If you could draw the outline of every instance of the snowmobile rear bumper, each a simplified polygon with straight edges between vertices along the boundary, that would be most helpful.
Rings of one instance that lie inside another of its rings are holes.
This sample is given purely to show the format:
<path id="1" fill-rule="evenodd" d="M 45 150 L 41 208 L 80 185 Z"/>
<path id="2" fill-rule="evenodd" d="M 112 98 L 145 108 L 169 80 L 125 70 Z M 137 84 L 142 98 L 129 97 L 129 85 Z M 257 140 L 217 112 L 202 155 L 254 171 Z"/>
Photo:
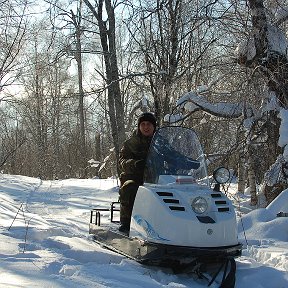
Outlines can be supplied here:
<path id="1" fill-rule="evenodd" d="M 226 259 L 241 256 L 242 244 L 236 244 L 238 245 L 211 248 L 209 247 L 198 247 L 180 246 L 154 243 L 145 241 L 135 238 L 131 238 L 124 234 L 118 231 L 118 225 L 108 226 L 100 226 L 90 223 L 89 233 L 93 235 L 95 241 L 104 247 L 114 251 L 143 264 L 170 267 L 181 264 L 200 263 L 214 263 L 221 262 Z"/>

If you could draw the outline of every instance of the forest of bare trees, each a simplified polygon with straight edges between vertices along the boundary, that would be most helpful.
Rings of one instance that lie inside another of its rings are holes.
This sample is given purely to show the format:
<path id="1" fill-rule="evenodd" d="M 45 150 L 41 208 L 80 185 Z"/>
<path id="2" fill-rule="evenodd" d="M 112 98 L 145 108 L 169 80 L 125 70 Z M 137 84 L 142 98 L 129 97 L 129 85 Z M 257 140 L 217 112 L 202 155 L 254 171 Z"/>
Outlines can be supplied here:
<path id="1" fill-rule="evenodd" d="M 278 146 L 280 120 L 279 111 L 288 107 L 287 32 L 288 0 L 263 1 L 257 0 L 242 1 L 236 0 L 74 0 L 67 1 L 45 0 L 38 1 L 16 0 L 0 0 L 0 168 L 2 173 L 18 174 L 49 179 L 73 177 L 109 177 L 117 175 L 118 152 L 122 144 L 135 127 L 135 121 L 140 113 L 147 110 L 154 112 L 160 126 L 165 125 L 163 116 L 182 112 L 183 120 L 177 124 L 195 128 L 200 137 L 211 164 L 211 171 L 215 166 L 223 165 L 232 169 L 239 182 L 238 190 L 241 194 L 248 186 L 251 193 L 251 205 L 258 205 L 258 193 L 265 193 L 267 204 L 288 185 L 283 170 L 274 168 L 285 165 L 288 159 L 283 156 L 283 147 Z M 224 111 L 216 114 L 206 109 L 195 100 L 192 104 L 197 108 L 190 110 L 175 106 L 181 96 L 191 91 L 211 103 L 228 103 L 242 106 L 241 112 L 236 115 L 225 115 Z M 277 170 L 277 180 L 269 181 Z"/>

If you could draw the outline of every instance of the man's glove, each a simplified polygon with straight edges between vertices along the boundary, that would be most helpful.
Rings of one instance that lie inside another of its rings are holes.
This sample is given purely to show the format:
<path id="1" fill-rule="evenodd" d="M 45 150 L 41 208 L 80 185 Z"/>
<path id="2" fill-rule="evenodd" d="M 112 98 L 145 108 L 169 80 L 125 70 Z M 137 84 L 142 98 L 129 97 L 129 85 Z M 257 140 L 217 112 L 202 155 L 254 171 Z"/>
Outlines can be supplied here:
<path id="1" fill-rule="evenodd" d="M 137 160 L 135 163 L 135 167 L 138 171 L 138 168 L 140 170 L 144 170 L 146 162 L 144 159 L 140 159 L 142 160 Z"/>

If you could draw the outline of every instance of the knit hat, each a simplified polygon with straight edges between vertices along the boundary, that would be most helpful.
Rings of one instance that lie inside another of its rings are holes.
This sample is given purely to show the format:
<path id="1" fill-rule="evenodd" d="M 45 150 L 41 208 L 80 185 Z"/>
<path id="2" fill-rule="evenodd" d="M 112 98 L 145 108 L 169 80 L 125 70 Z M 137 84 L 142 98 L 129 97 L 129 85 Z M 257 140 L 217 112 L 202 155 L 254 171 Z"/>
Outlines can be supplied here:
<path id="1" fill-rule="evenodd" d="M 148 112 L 145 112 L 141 114 L 138 119 L 138 129 L 139 127 L 141 122 L 146 121 L 148 121 L 153 124 L 154 128 L 156 128 L 156 119 L 154 115 L 152 113 Z"/>

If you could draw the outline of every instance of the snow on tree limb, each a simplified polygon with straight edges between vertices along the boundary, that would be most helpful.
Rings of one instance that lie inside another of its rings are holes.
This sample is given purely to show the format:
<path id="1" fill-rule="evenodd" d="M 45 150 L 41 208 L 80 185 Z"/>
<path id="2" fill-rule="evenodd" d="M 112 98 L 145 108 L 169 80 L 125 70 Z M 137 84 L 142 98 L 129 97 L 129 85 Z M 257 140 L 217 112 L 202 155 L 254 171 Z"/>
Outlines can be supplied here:
<path id="1" fill-rule="evenodd" d="M 239 63 L 242 64 L 251 63 L 255 57 L 256 56 L 256 52 L 255 41 L 253 37 L 249 37 L 248 39 L 243 41 L 239 43 L 235 51 L 235 53 L 237 57 Z"/>
<path id="2" fill-rule="evenodd" d="M 179 122 L 183 120 L 183 116 L 184 115 L 180 114 L 171 115 L 168 114 L 164 116 L 164 122 L 173 123 Z"/>
<path id="3" fill-rule="evenodd" d="M 245 118 L 244 125 L 248 129 L 255 120 L 260 119 L 262 114 L 271 111 L 280 111 L 281 107 L 277 98 L 274 91 L 270 91 L 263 101 L 261 105 L 260 109 L 256 110 L 250 105 L 244 102 L 236 103 L 221 102 L 217 103 L 211 103 L 202 95 L 198 95 L 204 91 L 200 91 L 198 94 L 198 87 L 196 91 L 192 91 L 185 94 L 177 100 L 175 109 L 176 108 L 180 109 L 182 113 L 167 114 L 164 118 L 164 122 L 173 123 L 183 121 L 197 111 L 203 111 L 209 114 L 217 117 L 228 118 L 238 118 L 242 116 Z"/>
<path id="4" fill-rule="evenodd" d="M 284 109 L 281 109 L 279 115 L 280 119 L 281 117 L 280 134 L 279 132 L 280 136 L 278 141 L 278 145 L 281 147 L 284 147 L 284 150 L 283 155 L 285 160 L 288 161 L 288 110 Z"/>
<path id="5" fill-rule="evenodd" d="M 287 57 L 287 48 L 288 46 L 286 37 L 283 31 L 282 31 L 277 27 L 273 25 L 267 25 L 266 33 L 267 41 L 267 47 L 266 51 L 267 53 L 266 58 L 267 58 L 274 54 L 281 55 L 284 57 Z M 257 49 L 255 43 L 254 35 L 252 35 L 247 39 L 238 44 L 238 46 L 235 51 L 235 53 L 238 59 L 239 64 L 244 64 L 248 66 L 252 65 L 252 64 L 256 65 L 259 63 L 252 63 L 260 55 L 257 55 Z M 262 61 L 267 61 L 268 59 L 263 58 Z"/>
<path id="6" fill-rule="evenodd" d="M 275 15 L 276 20 L 276 24 L 279 25 L 286 21 L 287 19 L 288 21 L 288 7 L 279 7 L 276 12 Z"/>
<path id="7" fill-rule="evenodd" d="M 225 102 L 215 103 L 210 103 L 205 97 L 198 95 L 194 92 L 188 92 L 188 93 L 181 97 L 177 102 L 177 106 L 181 106 L 186 110 L 190 112 L 194 112 L 198 110 L 202 110 L 210 114 L 218 117 L 229 118 L 237 118 L 241 116 L 243 112 L 243 104 L 241 103 L 229 103 Z"/>
<path id="8" fill-rule="evenodd" d="M 275 52 L 281 54 L 279 55 L 287 56 L 287 46 L 288 46 L 286 37 L 285 33 L 278 28 L 278 27 L 271 25 L 267 25 L 268 30 L 267 28 L 268 47 L 268 51 L 271 52 Z"/>
<path id="9" fill-rule="evenodd" d="M 279 180 L 283 177 L 281 172 L 282 164 L 285 162 L 284 159 L 283 155 L 279 155 L 275 162 L 270 166 L 269 170 L 265 173 L 264 178 L 265 181 L 268 186 L 272 186 L 279 182 Z"/>

